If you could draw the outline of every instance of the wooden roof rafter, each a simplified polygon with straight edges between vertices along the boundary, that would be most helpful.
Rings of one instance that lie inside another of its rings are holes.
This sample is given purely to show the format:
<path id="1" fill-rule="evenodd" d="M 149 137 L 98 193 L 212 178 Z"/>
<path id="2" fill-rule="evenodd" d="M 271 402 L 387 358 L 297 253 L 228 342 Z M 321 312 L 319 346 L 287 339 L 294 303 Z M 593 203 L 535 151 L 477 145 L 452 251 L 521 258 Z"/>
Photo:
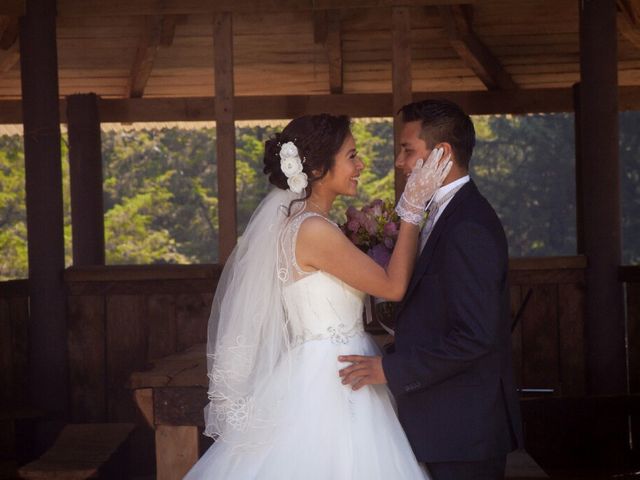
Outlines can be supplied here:
<path id="1" fill-rule="evenodd" d="M 12 16 L 0 15 L 0 49 L 7 50 L 15 44 L 18 38 L 19 32 L 19 21 L 17 16 Z"/>
<path id="2" fill-rule="evenodd" d="M 314 44 L 322 45 L 325 50 L 327 57 L 329 69 L 329 89 L 331 94 L 339 94 L 343 93 L 343 67 L 342 44 L 341 18 L 342 14 L 341 10 L 325 10 L 314 12 L 313 18 L 314 38 Z"/>
<path id="3" fill-rule="evenodd" d="M 20 57 L 18 37 L 19 35 L 19 21 L 17 16 L 10 16 L 4 15 L 0 17 L 0 75 L 9 71 L 18 63 Z"/>
<path id="4" fill-rule="evenodd" d="M 640 0 L 617 0 L 617 27 L 619 32 L 630 42 L 637 48 L 640 48 Z"/>
<path id="5" fill-rule="evenodd" d="M 143 96 L 145 88 L 150 77 L 157 54 L 159 48 L 171 46 L 174 38 L 176 25 L 180 21 L 180 17 L 175 15 L 154 15 L 145 18 L 145 23 L 144 30 L 139 43 L 131 70 L 125 96 L 131 98 L 139 98 Z"/>
<path id="6" fill-rule="evenodd" d="M 439 6 L 438 9 L 451 45 L 463 61 L 477 76 L 489 90 L 510 90 L 518 88 L 515 82 L 502 66 L 499 61 L 477 35 L 474 30 L 472 24 L 473 11 L 472 6 L 460 4 Z"/>

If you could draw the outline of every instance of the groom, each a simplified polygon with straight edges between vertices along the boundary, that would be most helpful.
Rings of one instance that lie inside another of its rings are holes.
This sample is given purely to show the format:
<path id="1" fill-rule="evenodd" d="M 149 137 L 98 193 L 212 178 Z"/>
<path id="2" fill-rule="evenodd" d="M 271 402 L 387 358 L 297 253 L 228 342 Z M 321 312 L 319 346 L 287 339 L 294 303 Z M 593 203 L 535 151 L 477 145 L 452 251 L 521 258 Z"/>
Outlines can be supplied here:
<path id="1" fill-rule="evenodd" d="M 338 360 L 354 363 L 340 371 L 343 382 L 358 390 L 365 385 L 387 383 L 397 400 L 399 417 L 418 460 L 426 463 L 433 480 L 497 479 L 504 478 L 507 453 L 523 445 L 518 400 L 514 383 L 511 350 L 507 243 L 500 220 L 469 176 L 469 163 L 475 143 L 475 132 L 471 119 L 454 103 L 439 99 L 407 104 L 401 109 L 404 123 L 401 135 L 401 151 L 396 160 L 396 167 L 408 176 L 419 158 L 426 159 L 436 146 L 444 148 L 444 156 L 451 154 L 453 166 L 442 187 L 436 191 L 429 207 L 427 220 L 420 235 L 417 261 L 407 292 L 397 311 L 394 352 L 383 357 L 343 356 Z"/>

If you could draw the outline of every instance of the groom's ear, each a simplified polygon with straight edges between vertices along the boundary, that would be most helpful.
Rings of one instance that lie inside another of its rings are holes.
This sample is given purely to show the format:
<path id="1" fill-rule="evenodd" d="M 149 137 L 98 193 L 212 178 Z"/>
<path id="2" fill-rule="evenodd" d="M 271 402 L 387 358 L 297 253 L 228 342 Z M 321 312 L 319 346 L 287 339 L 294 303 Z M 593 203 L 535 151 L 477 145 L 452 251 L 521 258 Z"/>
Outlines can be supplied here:
<path id="1" fill-rule="evenodd" d="M 445 158 L 450 155 L 452 161 L 456 164 L 457 164 L 457 160 L 455 157 L 455 153 L 450 143 L 446 142 L 440 142 L 435 145 L 434 148 L 442 148 L 443 150 L 443 157 L 441 158 Z"/>

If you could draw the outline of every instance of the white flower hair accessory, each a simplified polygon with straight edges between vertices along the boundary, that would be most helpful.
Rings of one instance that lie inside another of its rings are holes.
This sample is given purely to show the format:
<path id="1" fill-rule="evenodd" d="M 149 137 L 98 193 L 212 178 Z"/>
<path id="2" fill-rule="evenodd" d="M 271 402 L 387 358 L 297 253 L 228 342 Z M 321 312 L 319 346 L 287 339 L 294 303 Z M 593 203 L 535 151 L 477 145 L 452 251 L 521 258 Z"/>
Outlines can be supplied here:
<path id="1" fill-rule="evenodd" d="M 280 158 L 280 168 L 287 178 L 287 183 L 291 191 L 295 193 L 300 193 L 308 186 L 308 177 L 303 171 L 303 165 L 298 149 L 293 142 L 286 142 L 281 146 L 279 154 Z"/>

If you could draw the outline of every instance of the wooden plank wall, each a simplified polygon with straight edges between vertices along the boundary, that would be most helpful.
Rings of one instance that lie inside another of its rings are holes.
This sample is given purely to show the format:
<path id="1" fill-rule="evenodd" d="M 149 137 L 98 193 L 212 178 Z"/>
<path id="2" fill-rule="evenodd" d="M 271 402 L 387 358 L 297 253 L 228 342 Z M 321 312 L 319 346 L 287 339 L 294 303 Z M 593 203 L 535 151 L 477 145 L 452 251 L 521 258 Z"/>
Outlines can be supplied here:
<path id="1" fill-rule="evenodd" d="M 10 408 L 25 403 L 28 395 L 27 386 L 27 330 L 28 308 L 28 283 L 25 279 L 16 281 L 2 282 L 0 292 L 0 407 Z"/>
<path id="2" fill-rule="evenodd" d="M 546 388 L 554 390 L 553 396 L 579 396 L 585 393 L 584 313 L 585 291 L 585 275 L 586 260 L 582 257 L 556 257 L 548 258 L 512 259 L 510 267 L 512 318 L 517 313 L 528 294 L 529 299 L 521 313 L 521 317 L 512 334 L 512 343 L 517 384 L 522 388 Z"/>
<path id="3" fill-rule="evenodd" d="M 128 267 L 117 266 L 72 268 L 64 274 L 68 292 L 70 374 L 73 421 L 131 421 L 137 417 L 126 384 L 131 372 L 146 369 L 150 361 L 179 351 L 206 340 L 206 328 L 213 294 L 221 269 L 214 265 L 166 266 Z M 526 388 L 553 388 L 556 396 L 579 396 L 585 393 L 584 347 L 584 257 L 541 259 L 514 259 L 511 263 L 511 294 L 513 315 L 531 290 L 531 295 L 512 337 L 518 386 Z M 23 371 L 26 360 L 26 327 L 27 309 L 26 282 L 5 282 L 0 285 L 0 356 L 0 383 L 10 387 L 0 389 L 0 401 L 12 391 L 23 392 L 25 375 Z M 638 283 L 630 289 L 636 299 L 629 313 L 638 317 Z"/>
<path id="4" fill-rule="evenodd" d="M 126 383 L 131 371 L 145 369 L 151 360 L 182 350 L 191 345 L 204 342 L 212 295 L 220 273 L 220 267 L 211 265 L 187 266 L 89 267 L 68 270 L 65 275 L 68 297 L 72 408 L 75 421 L 142 421 L 135 411 Z M 626 409 L 618 415 L 603 405 L 610 401 L 628 401 L 616 398 L 590 401 L 585 392 L 584 312 L 585 294 L 584 274 L 586 265 L 584 257 L 512 259 L 510 271 L 512 310 L 514 316 L 530 290 L 532 295 L 512 336 L 518 386 L 526 388 L 554 388 L 554 395 L 523 395 L 522 407 L 529 448 L 546 461 L 574 460 L 578 462 L 591 455 L 595 459 L 614 449 L 628 455 L 623 444 L 628 441 Z M 26 399 L 26 325 L 28 310 L 26 281 L 0 282 L 0 402 Z M 626 284 L 631 392 L 640 395 L 640 267 L 622 267 L 620 278 Z M 637 416 L 632 415 L 634 437 L 640 431 Z M 602 447 L 603 438 L 609 438 L 613 447 L 605 451 Z"/>
<path id="5" fill-rule="evenodd" d="M 69 315 L 69 345 L 72 413 L 74 421 L 133 421 L 138 419 L 130 392 L 126 387 L 130 374 L 134 371 L 146 369 L 152 360 L 180 351 L 194 344 L 206 342 L 206 330 L 213 294 L 220 272 L 220 266 L 188 266 L 92 267 L 67 270 L 65 277 L 68 289 Z"/>
<path id="6" fill-rule="evenodd" d="M 28 396 L 27 374 L 27 330 L 28 308 L 28 283 L 25 279 L 0 283 L 0 412 L 2 416 L 0 420 L 0 462 L 4 459 L 16 458 L 15 427 L 12 417 L 20 416 L 19 407 L 26 405 Z"/>
<path id="7" fill-rule="evenodd" d="M 640 266 L 628 266 L 620 268 L 620 280 L 625 283 L 627 316 L 627 325 L 629 368 L 630 393 L 640 394 Z"/>

